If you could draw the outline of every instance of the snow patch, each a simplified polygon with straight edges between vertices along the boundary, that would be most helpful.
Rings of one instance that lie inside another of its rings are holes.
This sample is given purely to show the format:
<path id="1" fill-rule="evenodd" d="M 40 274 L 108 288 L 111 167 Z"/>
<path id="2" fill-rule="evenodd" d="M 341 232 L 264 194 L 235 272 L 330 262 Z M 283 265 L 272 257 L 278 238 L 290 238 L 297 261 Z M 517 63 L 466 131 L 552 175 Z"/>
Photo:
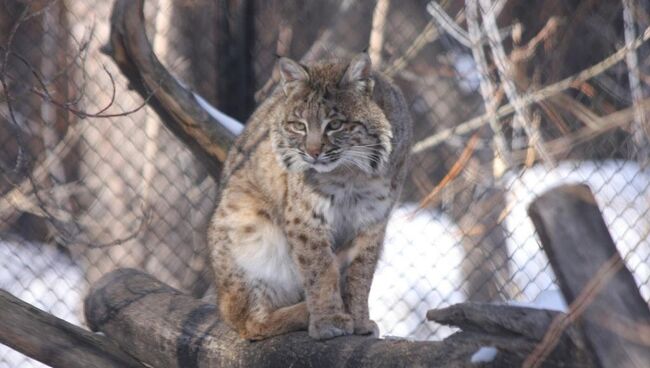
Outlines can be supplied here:
<path id="1" fill-rule="evenodd" d="M 508 301 L 506 304 L 514 306 L 525 307 L 537 309 L 541 309 L 557 311 L 562 312 L 568 312 L 568 306 L 560 290 L 554 289 L 541 291 L 533 302 L 514 301 Z"/>
<path id="2" fill-rule="evenodd" d="M 498 351 L 495 347 L 480 347 L 472 356 L 470 360 L 473 364 L 481 363 L 485 363 L 493 361 L 497 355 Z"/>
<path id="3" fill-rule="evenodd" d="M 18 298 L 38 308 L 76 325 L 81 325 L 81 303 L 85 291 L 86 283 L 82 269 L 69 257 L 63 252 L 50 245 L 32 242 L 0 239 L 0 285 L 0 289 L 5 290 Z M 8 367 L 18 368 L 37 367 L 47 367 L 42 364 L 30 359 L 6 346 L 0 344 L 0 362 Z"/>
<path id="4" fill-rule="evenodd" d="M 511 211 L 505 219 L 505 225 L 508 232 L 508 244 L 514 281 L 522 293 L 521 298 L 525 300 L 534 300 L 541 297 L 543 291 L 558 288 L 554 281 L 555 277 L 535 233 L 534 227 L 526 211 L 532 200 L 544 192 L 561 184 L 582 183 L 589 185 L 594 194 L 613 239 L 640 287 L 641 294 L 646 300 L 650 299 L 650 255 L 650 168 L 642 169 L 636 162 L 620 160 L 604 160 L 602 161 L 566 161 L 549 170 L 541 165 L 537 165 L 522 171 L 509 173 L 505 178 L 505 187 L 510 189 L 507 194 Z"/>
<path id="5" fill-rule="evenodd" d="M 237 136 L 243 131 L 244 127 L 242 123 L 224 113 L 217 109 L 208 102 L 201 96 L 199 94 L 192 92 L 195 99 L 202 108 L 211 115 L 211 117 L 219 122 L 229 131 L 233 134 Z"/>
<path id="6" fill-rule="evenodd" d="M 425 320 L 426 312 L 430 309 L 449 305 L 463 301 L 465 297 L 461 290 L 462 280 L 460 269 L 463 254 L 459 236 L 460 231 L 448 216 L 438 211 L 424 210 L 415 213 L 416 205 L 406 204 L 395 210 L 389 221 L 383 253 L 378 265 L 370 293 L 369 304 L 371 317 L 378 325 L 382 335 L 406 336 L 418 340 L 444 337 L 456 331 L 456 329 L 431 323 Z"/>

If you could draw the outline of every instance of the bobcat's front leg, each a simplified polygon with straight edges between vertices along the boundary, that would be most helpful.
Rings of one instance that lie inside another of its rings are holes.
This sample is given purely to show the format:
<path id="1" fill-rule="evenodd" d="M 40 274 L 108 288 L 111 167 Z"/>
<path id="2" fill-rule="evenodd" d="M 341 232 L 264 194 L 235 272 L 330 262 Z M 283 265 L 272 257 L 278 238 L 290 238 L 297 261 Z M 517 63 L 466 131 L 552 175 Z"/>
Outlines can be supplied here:
<path id="1" fill-rule="evenodd" d="M 376 323 L 369 318 L 368 299 L 373 277 L 378 260 L 385 233 L 386 223 L 380 223 L 372 226 L 364 230 L 357 235 L 350 250 L 350 255 L 352 259 L 346 273 L 346 280 L 343 294 L 343 298 L 346 308 L 350 313 L 354 322 L 354 333 L 361 335 L 371 334 L 377 336 L 379 333 Z"/>
<path id="2" fill-rule="evenodd" d="M 303 278 L 306 300 L 310 316 L 308 332 L 311 337 L 317 339 L 328 339 L 338 336 L 353 334 L 353 322 L 351 316 L 344 309 L 340 288 L 340 270 L 331 249 L 322 215 L 315 216 L 288 212 L 286 223 L 286 235 L 291 246 L 292 256 Z"/>

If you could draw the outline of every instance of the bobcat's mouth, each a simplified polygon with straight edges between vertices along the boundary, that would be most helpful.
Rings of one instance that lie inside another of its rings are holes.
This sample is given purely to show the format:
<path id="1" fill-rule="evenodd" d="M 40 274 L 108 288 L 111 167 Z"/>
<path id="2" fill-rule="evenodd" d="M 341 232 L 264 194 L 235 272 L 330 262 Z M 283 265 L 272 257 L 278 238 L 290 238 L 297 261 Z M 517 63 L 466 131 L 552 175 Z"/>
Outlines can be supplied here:
<path id="1" fill-rule="evenodd" d="M 309 165 L 309 167 L 320 173 L 329 172 L 335 169 L 338 165 L 340 156 L 337 150 L 333 150 L 328 153 L 322 154 L 315 158 L 309 156 L 305 154 L 302 155 L 303 160 Z"/>
<path id="2" fill-rule="evenodd" d="M 331 171 L 337 167 L 338 165 L 337 159 L 327 159 L 320 157 L 315 159 L 307 156 L 307 157 L 303 156 L 304 161 L 309 165 L 309 167 L 320 173 L 327 172 Z"/>
<path id="3" fill-rule="evenodd" d="M 331 171 L 337 167 L 338 165 L 336 161 L 326 162 L 318 161 L 314 161 L 316 162 L 310 163 L 311 168 L 320 173 L 330 172 Z"/>

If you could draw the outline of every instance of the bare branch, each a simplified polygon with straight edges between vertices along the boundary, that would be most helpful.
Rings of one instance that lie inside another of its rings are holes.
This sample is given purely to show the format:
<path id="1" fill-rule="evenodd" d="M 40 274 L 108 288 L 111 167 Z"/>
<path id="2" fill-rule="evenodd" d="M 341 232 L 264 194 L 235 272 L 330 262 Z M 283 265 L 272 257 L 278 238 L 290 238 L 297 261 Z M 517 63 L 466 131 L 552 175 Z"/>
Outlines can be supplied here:
<path id="1" fill-rule="evenodd" d="M 466 5 L 467 21 L 471 46 L 472 54 L 477 67 L 480 80 L 480 92 L 483 99 L 486 113 L 489 117 L 489 124 L 493 132 L 497 157 L 500 157 L 508 167 L 511 160 L 506 140 L 504 136 L 495 113 L 499 103 L 497 96 L 497 90 L 492 81 L 486 59 L 482 44 L 480 44 L 481 32 L 478 19 L 478 11 L 477 0 L 466 0 Z"/>
<path id="2" fill-rule="evenodd" d="M 117 0 L 114 6 L 111 18 L 111 34 L 109 43 L 103 48 L 103 52 L 112 57 L 137 92 L 144 97 L 151 93 L 155 95 L 147 102 L 161 117 L 163 122 L 182 142 L 186 144 L 198 159 L 206 166 L 213 177 L 218 178 L 220 171 L 221 163 L 225 158 L 229 147 L 243 127 L 240 123 L 215 109 L 198 95 L 190 91 L 170 74 L 156 57 L 145 31 L 143 9 L 143 0 Z"/>
<path id="3" fill-rule="evenodd" d="M 414 215 L 422 209 L 432 204 L 437 198 L 443 189 L 457 177 L 461 173 L 473 154 L 479 137 L 477 132 L 469 140 L 466 147 L 463 150 L 459 157 L 448 172 L 443 178 L 424 199 L 422 199 L 416 210 L 412 214 Z"/>
<path id="4" fill-rule="evenodd" d="M 548 163 L 552 163 L 552 159 L 544 147 L 539 131 L 535 131 L 532 126 L 532 117 L 530 112 L 527 107 L 522 105 L 518 90 L 514 82 L 515 74 L 512 63 L 508 59 L 502 46 L 495 14 L 493 12 L 492 4 L 491 0 L 480 0 L 480 3 L 483 15 L 483 26 L 486 31 L 494 59 L 505 93 L 515 109 L 515 121 L 522 125 L 530 141 L 535 143 L 535 147 L 544 162 Z"/>
<path id="5" fill-rule="evenodd" d="M 431 14 L 437 25 L 450 35 L 460 43 L 468 48 L 472 48 L 473 43 L 470 39 L 469 35 L 452 19 L 442 7 L 441 5 L 434 1 L 430 1 L 427 6 L 427 11 Z"/>
<path id="6" fill-rule="evenodd" d="M 650 132 L 650 128 L 648 127 L 644 110 L 638 107 L 639 103 L 643 98 L 643 89 L 641 88 L 638 58 L 636 50 L 630 48 L 626 55 L 626 63 L 628 70 L 628 77 L 632 98 L 632 102 L 635 107 L 635 122 L 632 133 L 637 152 L 636 153 L 638 159 L 643 163 L 650 159 L 648 147 L 648 140 Z M 631 0 L 622 0 L 623 8 L 624 31 L 625 43 L 632 43 L 636 37 L 634 11 L 634 2 Z"/>
<path id="7" fill-rule="evenodd" d="M 405 67 L 411 59 L 415 57 L 424 46 L 434 41 L 438 38 L 439 34 L 438 30 L 433 21 L 430 21 L 418 35 L 407 49 L 404 54 L 400 56 L 384 69 L 384 73 L 388 76 L 392 76 Z"/>
<path id="8" fill-rule="evenodd" d="M 0 342 L 52 367 L 81 368 L 91 367 L 104 368 L 143 368 L 141 364 L 120 349 L 106 337 L 88 331 L 40 310 L 22 301 L 3 290 L 0 290 L 0 307 L 3 312 L 0 316 Z"/>
<path id="9" fill-rule="evenodd" d="M 520 106 L 525 106 L 545 100 L 563 91 L 598 75 L 610 68 L 625 58 L 628 50 L 637 49 L 650 38 L 650 27 L 647 27 L 641 36 L 637 38 L 632 42 L 619 49 L 613 54 L 594 65 L 572 76 L 566 78 L 558 82 L 521 96 L 520 101 Z M 455 127 L 443 130 L 420 141 L 415 144 L 412 149 L 412 153 L 418 153 L 436 146 L 451 137 L 458 135 L 463 135 L 473 131 L 488 123 L 490 117 L 487 113 L 469 120 L 460 124 Z M 502 118 L 516 111 L 511 103 L 499 108 L 496 112 L 497 118 Z"/>
<path id="10" fill-rule="evenodd" d="M 386 23 L 386 19 L 388 15 L 388 10 L 390 6 L 390 0 L 378 0 L 376 4 L 373 12 L 372 25 L 369 42 L 369 48 L 368 52 L 374 67 L 380 68 L 382 63 L 382 51 L 384 38 L 384 34 Z"/>

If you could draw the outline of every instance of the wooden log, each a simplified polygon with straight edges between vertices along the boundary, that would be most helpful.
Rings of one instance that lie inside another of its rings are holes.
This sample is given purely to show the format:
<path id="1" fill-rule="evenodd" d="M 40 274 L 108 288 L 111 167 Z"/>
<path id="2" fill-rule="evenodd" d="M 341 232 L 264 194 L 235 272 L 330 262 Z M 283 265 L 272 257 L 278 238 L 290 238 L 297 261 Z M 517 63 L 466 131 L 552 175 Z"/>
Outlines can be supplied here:
<path id="1" fill-rule="evenodd" d="M 499 304 L 479 303 L 470 302 L 453 305 L 449 307 L 427 311 L 427 319 L 449 326 L 458 327 L 462 330 L 450 339 L 484 339 L 483 345 L 495 347 L 502 354 L 511 356 L 508 362 L 501 366 L 521 366 L 522 361 L 529 356 L 534 347 L 539 344 L 553 321 L 564 313 L 548 310 Z M 559 342 L 550 353 L 548 358 L 542 366 L 593 367 L 592 358 L 578 329 L 571 325 L 560 335 Z M 516 356 L 522 360 L 512 359 Z"/>
<path id="2" fill-rule="evenodd" d="M 112 342 L 103 336 L 92 333 L 38 309 L 24 302 L 5 291 L 0 289 L 0 342 L 36 360 L 55 368 L 122 368 L 126 367 L 143 368 L 141 364 L 121 350 Z"/>
<path id="3" fill-rule="evenodd" d="M 257 342 L 247 342 L 219 320 L 217 306 L 187 296 L 140 271 L 129 269 L 119 269 L 108 274 L 95 284 L 85 301 L 85 316 L 91 329 L 101 331 L 132 355 L 148 365 L 158 367 L 314 367 L 459 367 L 472 366 L 471 356 L 483 346 L 492 346 L 499 350 L 493 361 L 484 363 L 484 367 L 518 366 L 537 343 L 534 339 L 509 332 L 503 333 L 475 332 L 457 334 L 443 341 L 416 342 L 401 340 L 385 340 L 360 336 L 345 336 L 326 341 L 315 341 L 304 332 L 296 332 Z M 587 367 L 584 361 L 578 361 L 570 346 L 556 348 L 548 367 L 553 367 L 559 361 L 574 367 Z M 499 313 L 499 305 L 483 310 L 488 314 Z M 481 307 L 474 305 L 472 315 L 479 316 Z M 518 328 L 510 326 L 502 330 Z"/>
<path id="4" fill-rule="evenodd" d="M 427 319 L 446 325 L 456 326 L 467 332 L 477 332 L 496 335 L 515 335 L 538 341 L 542 339 L 546 330 L 553 320 L 562 313 L 555 311 L 516 306 L 482 303 L 463 303 L 440 309 L 427 311 Z M 576 330 L 572 327 L 565 332 L 566 343 L 577 342 L 580 338 Z"/>
<path id="5" fill-rule="evenodd" d="M 110 40 L 101 50 L 112 58 L 129 81 L 131 87 L 140 94 L 161 118 L 166 127 L 186 145 L 201 163 L 205 165 L 211 175 L 218 181 L 221 165 L 226 156 L 229 146 L 234 142 L 236 135 L 204 109 L 198 101 L 196 96 L 171 75 L 154 54 L 152 46 L 146 36 L 143 10 L 144 0 L 116 0 L 112 11 Z"/>
<path id="6" fill-rule="evenodd" d="M 650 367 L 650 347 L 632 338 L 627 338 L 613 331 L 609 326 L 621 319 L 630 322 L 634 325 L 650 325 L 650 311 L 646 302 L 641 296 L 631 273 L 625 266 L 603 219 L 591 190 L 585 185 L 567 185 L 553 189 L 535 200 L 531 205 L 528 212 L 535 226 L 567 302 L 572 303 L 576 302 L 586 306 L 579 319 L 587 343 L 595 356 L 597 364 L 601 367 Z"/>

